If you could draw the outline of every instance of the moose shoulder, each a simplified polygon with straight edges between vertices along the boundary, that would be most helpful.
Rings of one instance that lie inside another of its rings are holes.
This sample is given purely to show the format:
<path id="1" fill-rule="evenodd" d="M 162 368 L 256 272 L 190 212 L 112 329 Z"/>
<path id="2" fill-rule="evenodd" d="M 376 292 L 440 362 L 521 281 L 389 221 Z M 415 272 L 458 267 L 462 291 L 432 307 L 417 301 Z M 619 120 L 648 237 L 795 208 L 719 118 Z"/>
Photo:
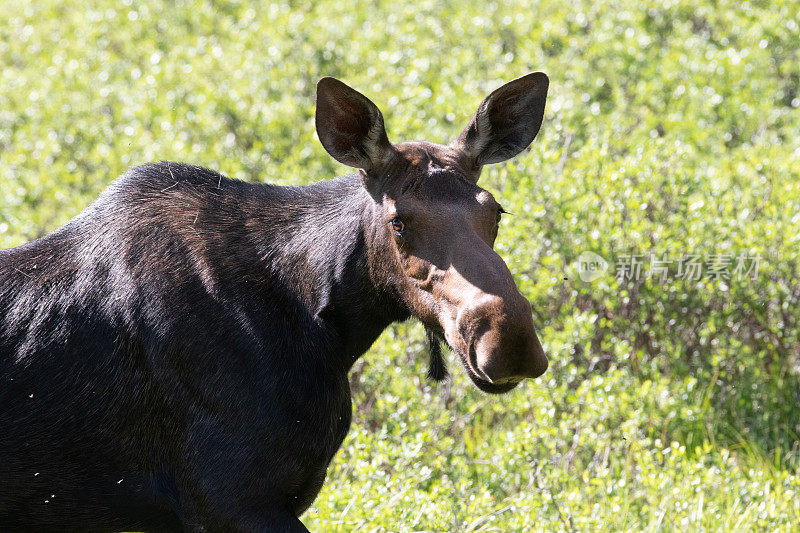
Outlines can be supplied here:
<path id="1" fill-rule="evenodd" d="M 469 377 L 482 390 L 498 394 L 546 371 L 547 362 L 534 329 L 530 308 L 501 258 L 493 250 L 503 207 L 476 184 L 483 165 L 504 161 L 528 147 L 541 126 L 548 84 L 545 74 L 532 73 L 507 83 L 487 96 L 462 134 L 448 146 L 423 142 L 389 143 L 380 110 L 364 96 L 332 77 L 318 83 L 316 125 L 322 145 L 336 160 L 358 169 L 357 173 L 305 187 L 280 187 L 239 182 L 200 167 L 164 162 L 135 167 L 111 184 L 89 208 L 54 233 L 0 255 L 0 530 L 305 531 L 298 518 L 317 496 L 330 462 L 348 430 L 352 409 L 346 372 L 390 323 L 413 316 L 424 324 L 431 342 L 431 377 L 442 380 L 447 374 L 437 346 L 443 341 L 457 353 Z"/>

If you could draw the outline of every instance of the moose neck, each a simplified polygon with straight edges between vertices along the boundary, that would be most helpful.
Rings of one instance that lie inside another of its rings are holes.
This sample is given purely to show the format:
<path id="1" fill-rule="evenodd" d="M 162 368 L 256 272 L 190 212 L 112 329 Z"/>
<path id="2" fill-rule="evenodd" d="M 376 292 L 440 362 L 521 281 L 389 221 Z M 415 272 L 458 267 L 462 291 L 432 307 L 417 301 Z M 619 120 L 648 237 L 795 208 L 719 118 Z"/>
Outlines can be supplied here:
<path id="1" fill-rule="evenodd" d="M 376 205 L 362 185 L 358 175 L 350 175 L 304 187 L 271 187 L 265 190 L 269 199 L 251 211 L 250 225 L 261 265 L 269 274 L 269 284 L 284 292 L 285 304 L 293 307 L 303 322 L 309 321 L 325 336 L 333 335 L 343 353 L 339 355 L 340 362 L 348 368 L 364 353 L 390 323 L 407 318 L 408 312 L 385 278 L 385 273 L 374 266 L 374 258 L 380 255 L 380 241 L 374 220 L 377 215 Z"/>

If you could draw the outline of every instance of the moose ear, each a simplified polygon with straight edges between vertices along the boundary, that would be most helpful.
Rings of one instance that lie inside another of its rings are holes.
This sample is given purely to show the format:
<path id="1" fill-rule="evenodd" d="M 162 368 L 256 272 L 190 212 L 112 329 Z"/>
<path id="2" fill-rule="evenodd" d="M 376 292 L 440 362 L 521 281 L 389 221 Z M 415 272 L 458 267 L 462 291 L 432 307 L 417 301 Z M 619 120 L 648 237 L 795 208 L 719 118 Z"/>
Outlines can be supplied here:
<path id="1" fill-rule="evenodd" d="M 510 159 L 526 148 L 533 140 L 539 131 L 543 117 L 549 81 L 547 75 L 541 72 L 534 72 L 510 81 L 492 92 L 482 101 L 474 117 L 452 145 L 462 151 L 474 167 L 501 162 Z"/>
<path id="2" fill-rule="evenodd" d="M 393 152 L 393 148 L 386 135 L 383 117 L 376 105 L 362 94 L 337 79 L 330 77 L 324 77 L 317 83 L 316 113 L 315 118 L 317 132 L 323 146 L 330 155 L 343 164 L 370 172 L 377 171 L 386 163 Z"/>

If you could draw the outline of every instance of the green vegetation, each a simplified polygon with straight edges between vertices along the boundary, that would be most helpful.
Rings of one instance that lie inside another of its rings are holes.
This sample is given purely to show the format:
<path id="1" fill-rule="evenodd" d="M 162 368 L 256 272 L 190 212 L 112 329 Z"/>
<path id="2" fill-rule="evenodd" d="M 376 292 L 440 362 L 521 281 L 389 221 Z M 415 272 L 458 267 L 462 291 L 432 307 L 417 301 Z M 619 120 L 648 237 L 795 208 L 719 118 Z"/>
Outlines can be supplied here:
<path id="1" fill-rule="evenodd" d="M 530 70 L 544 70 L 552 79 L 543 131 L 530 150 L 512 162 L 486 170 L 482 183 L 513 213 L 503 220 L 498 247 L 531 302 L 551 365 L 547 375 L 499 398 L 477 392 L 451 358 L 452 383 L 436 387 L 424 379 L 426 356 L 420 327 L 405 323 L 389 330 L 353 369 L 354 425 L 329 472 L 327 484 L 303 521 L 317 531 L 740 530 L 786 531 L 800 529 L 800 282 L 798 271 L 800 239 L 800 16 L 796 2 L 659 1 L 466 3 L 441 1 L 360 3 L 323 0 L 313 6 L 235 2 L 0 1 L 0 247 L 14 246 L 50 231 L 72 217 L 128 166 L 160 159 L 191 161 L 242 179 L 290 184 L 308 183 L 344 173 L 313 137 L 314 82 L 323 75 L 339 76 L 371 97 L 384 111 L 390 138 L 445 142 L 456 136 L 487 91 Z M 616 279 L 615 270 L 630 253 L 672 258 L 698 253 L 705 267 L 713 253 L 762 258 L 755 276 L 681 280 L 674 262 L 665 281 L 646 276 L 647 258 L 640 279 Z M 582 281 L 573 266 L 582 251 L 596 252 L 613 267 L 593 283 Z"/>

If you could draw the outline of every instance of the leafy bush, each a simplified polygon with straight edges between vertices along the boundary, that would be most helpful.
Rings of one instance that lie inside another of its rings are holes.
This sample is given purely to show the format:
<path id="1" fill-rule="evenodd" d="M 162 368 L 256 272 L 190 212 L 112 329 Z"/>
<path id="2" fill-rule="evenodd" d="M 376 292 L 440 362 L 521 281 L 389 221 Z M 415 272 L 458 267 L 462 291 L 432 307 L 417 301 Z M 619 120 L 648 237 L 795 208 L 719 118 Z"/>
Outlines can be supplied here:
<path id="1" fill-rule="evenodd" d="M 158 159 L 188 160 L 248 180 L 300 185 L 346 172 L 325 154 L 313 134 L 314 85 L 321 75 L 336 75 L 371 96 L 384 111 L 391 140 L 424 139 L 445 143 L 460 131 L 482 96 L 502 82 L 532 70 L 545 70 L 552 79 L 545 125 L 529 153 L 484 172 L 483 182 L 514 214 L 504 220 L 498 247 L 534 308 L 541 337 L 552 362 L 548 375 L 503 397 L 482 396 L 457 370 L 450 384 L 435 387 L 424 381 L 422 334 L 416 325 L 392 327 L 353 370 L 354 428 L 330 470 L 327 485 L 304 521 L 314 530 L 493 530 L 792 529 L 800 519 L 800 376 L 798 249 L 800 245 L 800 16 L 794 2 L 568 2 L 493 2 L 483 5 L 437 0 L 401 4 L 322 1 L 298 6 L 236 2 L 4 1 L 0 34 L 0 247 L 13 246 L 51 231 L 73 216 L 116 176 L 132 165 Z M 704 268 L 730 254 L 730 277 L 681 279 L 678 259 L 697 254 Z M 612 268 L 593 282 L 584 282 L 574 266 L 586 250 L 603 256 Z M 638 280 L 614 276 L 631 255 L 640 255 L 644 265 Z M 650 254 L 671 260 L 665 281 L 646 275 Z M 754 276 L 732 275 L 739 256 L 761 259 Z"/>

